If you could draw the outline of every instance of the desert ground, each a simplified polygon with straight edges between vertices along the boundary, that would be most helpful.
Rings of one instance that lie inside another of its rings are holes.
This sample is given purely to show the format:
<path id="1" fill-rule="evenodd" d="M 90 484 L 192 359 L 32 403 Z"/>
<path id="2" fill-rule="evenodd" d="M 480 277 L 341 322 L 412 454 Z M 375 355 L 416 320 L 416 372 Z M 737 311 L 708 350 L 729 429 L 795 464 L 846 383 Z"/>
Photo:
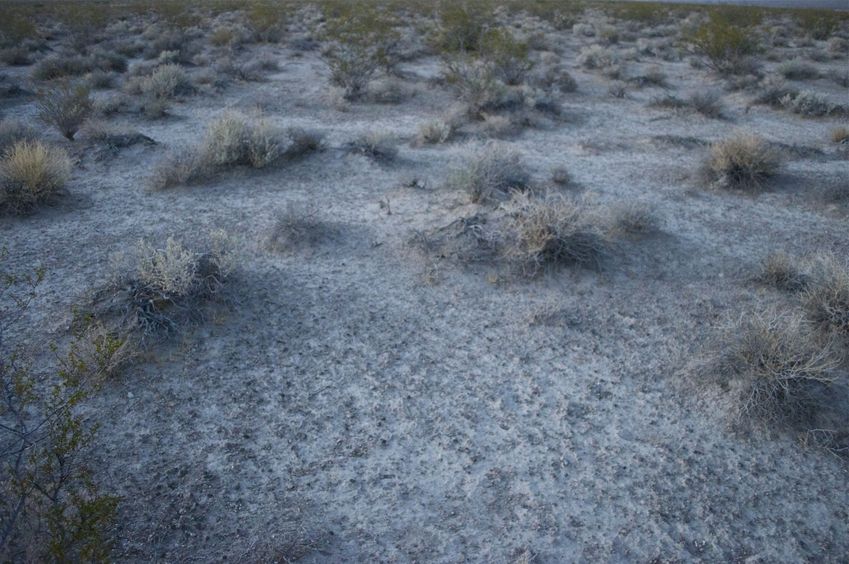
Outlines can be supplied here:
<path id="1" fill-rule="evenodd" d="M 592 4 L 562 11 L 518 9 L 493 3 L 417 8 L 303 2 L 276 11 L 242 7 L 94 11 L 40 8 L 7 17 L 0 70 L 1 272 L 8 280 L 0 297 L 0 371 L 3 387 L 3 561 L 233 562 L 845 562 L 849 549 L 847 360 L 849 348 L 849 21 L 837 12 L 733 11 L 716 15 L 699 7 L 624 9 Z M 698 37 L 718 40 L 732 29 L 756 46 L 712 53 Z M 33 158 L 42 175 L 22 178 L 17 159 Z"/>

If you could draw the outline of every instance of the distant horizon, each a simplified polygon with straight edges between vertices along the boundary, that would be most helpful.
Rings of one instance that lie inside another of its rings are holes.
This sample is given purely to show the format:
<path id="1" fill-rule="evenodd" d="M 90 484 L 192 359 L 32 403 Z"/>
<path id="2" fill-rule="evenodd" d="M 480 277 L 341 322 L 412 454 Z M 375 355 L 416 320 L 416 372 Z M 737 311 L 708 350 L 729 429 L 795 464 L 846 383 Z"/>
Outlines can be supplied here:
<path id="1" fill-rule="evenodd" d="M 810 8 L 844 10 L 849 10 L 849 0 L 618 0 L 616 1 L 635 2 L 652 2 L 682 4 L 698 4 L 711 5 L 718 4 L 748 6 L 754 6 L 778 8 Z"/>

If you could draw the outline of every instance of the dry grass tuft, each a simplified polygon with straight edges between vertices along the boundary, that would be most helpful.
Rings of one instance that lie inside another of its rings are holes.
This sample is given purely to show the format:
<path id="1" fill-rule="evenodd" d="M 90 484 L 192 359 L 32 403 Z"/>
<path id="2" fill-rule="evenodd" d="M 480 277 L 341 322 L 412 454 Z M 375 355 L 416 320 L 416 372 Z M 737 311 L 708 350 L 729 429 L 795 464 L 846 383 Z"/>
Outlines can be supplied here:
<path id="1" fill-rule="evenodd" d="M 66 153 L 58 148 L 53 148 L 36 141 L 18 141 L 5 153 L 0 161 L 0 181 L 2 188 L 0 192 L 0 208 L 9 210 L 13 213 L 26 213 L 35 206 L 50 200 L 61 190 L 69 178 L 71 170 L 71 163 Z"/>
<path id="2" fill-rule="evenodd" d="M 742 317 L 727 330 L 719 347 L 721 360 L 717 363 L 717 373 L 732 394 L 736 419 L 740 422 L 796 422 L 816 407 L 816 394 L 836 379 L 836 370 L 840 364 L 840 359 L 828 342 L 824 345 L 816 339 L 802 315 L 787 314 L 768 311 L 762 314 L 751 314 Z"/>
<path id="3" fill-rule="evenodd" d="M 580 202 L 557 195 L 550 194 L 538 199 L 526 193 L 515 193 L 506 207 L 509 211 L 511 235 L 506 243 L 505 256 L 517 265 L 525 275 L 534 276 L 547 268 L 565 265 L 575 265 L 597 267 L 613 247 L 608 234 L 600 227 L 602 223 L 599 217 Z"/>
<path id="4" fill-rule="evenodd" d="M 76 133 L 92 112 L 92 105 L 89 95 L 89 88 L 83 84 L 72 85 L 68 82 L 57 87 L 41 92 L 38 107 L 39 116 L 42 121 L 57 128 L 61 134 L 69 140 L 73 140 Z"/>
<path id="5" fill-rule="evenodd" d="M 713 144 L 710 150 L 710 154 L 703 170 L 707 180 L 713 184 L 724 189 L 757 191 L 762 189 L 768 180 L 775 176 L 779 171 L 781 164 L 778 154 L 761 138 L 753 134 L 744 133 Z"/>
<path id="6" fill-rule="evenodd" d="M 810 320 L 824 335 L 838 337 L 849 344 L 849 264 L 832 254 L 822 254 L 812 259 L 810 281 L 802 296 L 803 304 L 807 315 Z"/>
<path id="7" fill-rule="evenodd" d="M 761 263 L 760 271 L 756 277 L 756 281 L 762 284 L 776 288 L 783 291 L 792 292 L 798 292 L 804 289 L 808 282 L 808 278 L 805 273 L 803 267 L 799 262 L 783 252 L 778 252 L 767 255 Z"/>
<path id="8" fill-rule="evenodd" d="M 844 126 L 840 126 L 835 128 L 831 130 L 831 139 L 833 143 L 842 144 L 849 142 L 849 127 Z"/>
<path id="9" fill-rule="evenodd" d="M 467 192 L 472 202 L 479 203 L 485 202 L 506 197 L 512 189 L 522 190 L 528 187 L 530 180 L 530 175 L 522 163 L 520 154 L 505 148 L 500 145 L 491 143 L 468 155 L 465 166 L 454 171 L 451 175 L 448 182 L 449 188 Z"/>

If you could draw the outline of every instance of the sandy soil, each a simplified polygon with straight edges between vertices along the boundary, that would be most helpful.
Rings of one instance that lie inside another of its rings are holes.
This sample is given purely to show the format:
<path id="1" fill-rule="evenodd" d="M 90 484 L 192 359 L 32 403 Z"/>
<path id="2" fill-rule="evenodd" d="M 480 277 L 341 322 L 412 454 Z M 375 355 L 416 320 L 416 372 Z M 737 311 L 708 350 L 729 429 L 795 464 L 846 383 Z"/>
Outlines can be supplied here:
<path id="1" fill-rule="evenodd" d="M 109 383 L 87 408 L 101 427 L 95 466 L 104 489 L 121 495 L 114 559 L 127 562 L 265 560 L 270 547 L 307 562 L 509 562 L 532 556 L 536 562 L 639 561 L 841 562 L 849 552 L 849 494 L 846 462 L 822 450 L 803 449 L 793 434 L 745 435 L 730 431 L 721 406 L 697 395 L 688 367 L 720 323 L 744 310 L 789 299 L 749 281 L 767 252 L 848 251 L 846 206 L 822 202 L 821 190 L 848 182 L 846 154 L 828 139 L 839 118 L 809 119 L 749 103 L 750 94 L 723 91 L 726 120 L 646 106 L 663 89 L 630 89 L 625 100 L 608 96 L 609 80 L 575 65 L 577 51 L 594 40 L 551 30 L 545 38 L 578 81 L 578 92 L 562 95 L 563 117 L 501 141 L 521 152 L 539 187 L 546 187 L 552 168 L 566 166 L 575 179 L 573 188 L 602 205 L 644 201 L 662 220 L 661 233 L 625 242 L 599 272 L 565 268 L 530 281 L 512 276 L 498 265 L 432 264 L 406 243 L 417 230 L 434 229 L 474 209 L 465 196 L 442 189 L 448 170 L 483 140 L 463 138 L 438 146 L 414 147 L 408 143 L 425 120 L 443 116 L 455 95 L 429 80 L 440 71 L 438 58 L 426 57 L 401 65 L 412 96 L 398 104 L 354 103 L 341 112 L 328 96 L 328 72 L 318 53 L 281 46 L 248 46 L 244 59 L 266 52 L 281 65 L 264 80 L 183 98 L 164 121 L 121 115 L 110 121 L 142 132 L 158 143 L 103 154 L 82 138 L 72 145 L 44 127 L 45 136 L 72 151 L 77 161 L 67 195 L 56 205 L 24 218 L 0 218 L 0 232 L 13 268 L 22 272 L 42 264 L 48 276 L 22 335 L 29 340 L 65 338 L 70 308 L 106 280 L 110 255 L 146 238 L 161 241 L 171 234 L 191 239 L 214 227 L 239 235 L 242 256 L 234 281 L 208 321 L 149 352 L 119 380 Z M 154 163 L 174 149 L 197 141 L 210 121 L 231 110 L 261 113 L 276 125 L 308 127 L 326 133 L 327 150 L 265 171 L 235 170 L 197 186 L 150 193 L 145 187 Z M 694 176 L 709 143 L 739 130 L 751 130 L 786 148 L 787 164 L 771 190 L 756 197 L 701 189 Z M 334 233 L 311 249 L 280 254 L 265 247 L 275 216 L 292 203 L 315 206 Z M 641 56 L 629 73 L 660 65 L 675 94 L 723 86 L 719 79 L 686 63 Z M 398 138 L 399 158 L 383 163 L 347 151 L 346 144 L 363 132 L 385 130 Z M 847 91 L 824 77 L 803 85 L 848 103 Z M 3 101 L 4 115 L 34 116 L 31 97 Z M 814 64 L 825 71 L 846 69 L 846 59 Z M 25 77 L 28 68 L 7 68 L 5 74 Z"/>

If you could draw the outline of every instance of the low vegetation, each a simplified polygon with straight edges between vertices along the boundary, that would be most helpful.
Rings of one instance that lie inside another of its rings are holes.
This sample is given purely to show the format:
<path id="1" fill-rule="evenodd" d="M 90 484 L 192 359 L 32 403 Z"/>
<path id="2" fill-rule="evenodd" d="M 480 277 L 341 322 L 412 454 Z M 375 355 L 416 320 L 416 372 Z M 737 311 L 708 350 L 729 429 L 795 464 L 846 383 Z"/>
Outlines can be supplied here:
<path id="1" fill-rule="evenodd" d="M 703 168 L 703 175 L 710 184 L 724 189 L 752 191 L 762 190 L 770 179 L 777 175 L 781 165 L 781 161 L 776 151 L 763 139 L 751 133 L 742 133 L 711 145 L 709 156 Z"/>
<path id="2" fill-rule="evenodd" d="M 448 187 L 453 190 L 466 192 L 472 202 L 479 203 L 489 202 L 507 197 L 511 190 L 522 190 L 528 187 L 530 180 L 530 175 L 522 162 L 519 153 L 507 149 L 497 144 L 490 144 L 480 149 L 471 152 L 465 160 L 465 164 L 461 167 L 454 170 L 448 181 Z"/>
<path id="3" fill-rule="evenodd" d="M 37 206 L 50 201 L 60 192 L 69 178 L 71 170 L 71 162 L 64 150 L 46 145 L 38 141 L 23 140 L 15 143 L 5 152 L 0 160 L 0 209 L 17 214 L 27 213 Z"/>
<path id="4" fill-rule="evenodd" d="M 81 83 L 75 84 L 65 83 L 57 87 L 43 91 L 40 95 L 38 107 L 40 119 L 47 124 L 55 127 L 66 139 L 73 140 L 76 133 L 92 113 L 92 103 L 89 97 L 89 90 L 87 86 Z"/>

